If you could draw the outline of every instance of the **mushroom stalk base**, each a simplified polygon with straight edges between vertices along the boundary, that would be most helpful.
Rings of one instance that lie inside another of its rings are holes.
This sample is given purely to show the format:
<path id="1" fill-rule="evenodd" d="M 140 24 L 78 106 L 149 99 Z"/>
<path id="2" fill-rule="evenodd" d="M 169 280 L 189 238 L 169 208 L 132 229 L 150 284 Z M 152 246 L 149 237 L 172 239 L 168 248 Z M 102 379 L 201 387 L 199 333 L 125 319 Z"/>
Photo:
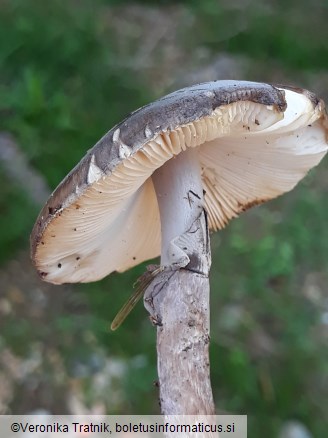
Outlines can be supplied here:
<path id="1" fill-rule="evenodd" d="M 210 380 L 209 351 L 209 291 L 210 247 L 206 214 L 203 208 L 203 193 L 196 151 L 191 150 L 182 153 L 165 164 L 161 170 L 162 174 L 153 176 L 154 185 L 157 193 L 162 223 L 162 256 L 161 265 L 165 266 L 148 288 L 145 295 L 145 304 L 158 327 L 157 333 L 158 372 L 159 378 L 161 411 L 165 415 L 214 415 L 214 406 Z"/>

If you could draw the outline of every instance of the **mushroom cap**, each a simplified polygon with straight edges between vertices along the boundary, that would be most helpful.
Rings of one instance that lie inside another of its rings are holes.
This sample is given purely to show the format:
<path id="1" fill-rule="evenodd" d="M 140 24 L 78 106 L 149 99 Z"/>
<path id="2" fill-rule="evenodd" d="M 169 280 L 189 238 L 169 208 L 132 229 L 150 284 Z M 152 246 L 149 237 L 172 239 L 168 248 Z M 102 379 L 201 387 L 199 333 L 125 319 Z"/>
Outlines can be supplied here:
<path id="1" fill-rule="evenodd" d="M 322 159 L 328 148 L 328 123 L 324 103 L 313 94 L 303 89 L 241 81 L 215 81 L 181 89 L 135 111 L 108 132 L 87 154 L 57 187 L 40 213 L 31 235 L 31 256 L 41 278 L 52 283 L 87 282 L 99 280 L 113 271 L 122 272 L 139 263 L 159 255 L 161 244 L 159 209 L 151 177 L 152 173 L 170 159 L 190 147 L 196 148 L 199 157 L 210 230 L 217 230 L 224 227 L 230 219 L 251 207 L 276 197 L 290 190 Z"/>

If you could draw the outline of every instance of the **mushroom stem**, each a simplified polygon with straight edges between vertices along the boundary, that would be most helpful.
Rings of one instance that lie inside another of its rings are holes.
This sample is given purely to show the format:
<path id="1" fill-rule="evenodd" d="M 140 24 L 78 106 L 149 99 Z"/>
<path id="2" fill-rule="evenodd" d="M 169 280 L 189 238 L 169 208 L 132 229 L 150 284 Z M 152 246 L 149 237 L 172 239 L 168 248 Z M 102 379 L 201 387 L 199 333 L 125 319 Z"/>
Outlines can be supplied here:
<path id="1" fill-rule="evenodd" d="M 198 154 L 196 149 L 188 148 L 187 150 L 172 158 L 163 166 L 156 170 L 152 177 L 157 197 L 160 212 L 161 224 L 161 265 L 171 265 L 177 258 L 177 254 L 171 251 L 172 242 L 176 237 L 180 236 L 188 230 L 198 217 L 204 205 L 203 190 L 199 163 Z"/>
<path id="2" fill-rule="evenodd" d="M 158 374 L 159 378 L 161 410 L 164 415 L 214 415 L 214 406 L 209 373 L 209 288 L 210 250 L 206 214 L 203 207 L 204 203 L 202 185 L 197 150 L 189 149 L 169 161 L 154 173 L 153 180 L 157 195 L 161 219 L 162 237 L 162 253 L 161 264 L 166 266 L 167 271 L 162 273 L 162 277 L 152 283 L 145 294 L 151 297 L 152 308 L 159 324 L 157 331 Z"/>

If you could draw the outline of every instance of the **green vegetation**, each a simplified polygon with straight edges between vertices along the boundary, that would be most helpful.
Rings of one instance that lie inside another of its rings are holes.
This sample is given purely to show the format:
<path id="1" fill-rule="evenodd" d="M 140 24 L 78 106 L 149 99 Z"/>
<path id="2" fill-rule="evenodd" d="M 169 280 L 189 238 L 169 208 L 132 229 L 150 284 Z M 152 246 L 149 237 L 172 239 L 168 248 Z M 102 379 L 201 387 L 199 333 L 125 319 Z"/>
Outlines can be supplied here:
<path id="1" fill-rule="evenodd" d="M 55 186 L 58 182 L 76 163 L 90 146 L 113 125 L 134 108 L 143 104 L 150 98 L 133 73 L 127 71 L 123 74 L 116 66 L 113 48 L 114 40 L 109 31 L 105 31 L 98 23 L 97 15 L 91 6 L 80 9 L 77 15 L 74 4 L 64 4 L 60 1 L 48 2 L 38 1 L 33 3 L 33 9 L 28 1 L 13 1 L 2 7 L 2 22 L 0 30 L 1 82 L 0 89 L 1 95 L 0 112 L 4 113 L 2 120 L 2 129 L 10 130 L 21 144 L 33 165 L 44 174 L 51 187 Z"/>
<path id="2" fill-rule="evenodd" d="M 324 296 L 327 280 L 328 227 L 327 188 L 327 160 L 295 192 L 246 214 L 221 233 L 213 236 L 211 370 L 216 403 L 218 410 L 249 414 L 249 437 L 275 437 L 284 419 L 298 419 L 306 425 L 315 437 L 325 437 L 324 404 L 327 397 L 323 376 L 327 374 L 327 349 L 320 331 L 324 329 L 319 317 L 324 311 Z M 0 130 L 12 133 L 33 167 L 42 174 L 53 189 L 83 155 L 104 133 L 129 112 L 151 100 L 158 92 L 147 84 L 154 82 L 152 69 L 140 71 L 125 67 L 119 45 L 118 26 L 112 26 L 112 20 L 133 6 L 132 2 L 107 1 L 103 0 L 78 2 L 13 0 L 0 2 Z M 138 3 L 157 8 L 170 7 L 173 18 L 175 8 L 187 7 L 193 19 L 191 27 L 178 30 L 176 38 L 181 52 L 193 52 L 192 47 L 206 48 L 212 56 L 225 52 L 244 55 L 257 62 L 266 73 L 262 80 L 280 77 L 279 69 L 302 73 L 328 73 L 327 8 L 315 1 L 309 12 L 307 2 L 275 2 L 275 7 L 265 8 L 253 1 L 246 10 L 218 6 L 214 0 L 184 2 L 147 1 Z M 47 333 L 54 329 L 62 341 L 55 340 L 67 366 L 77 358 L 85 361 L 91 344 L 82 339 L 77 346 L 69 336 L 90 331 L 109 357 L 120 357 L 127 361 L 129 370 L 124 381 L 117 383 L 127 396 L 115 408 L 118 413 L 158 413 L 157 389 L 152 386 L 156 376 L 155 335 L 140 304 L 118 332 L 109 332 L 110 321 L 131 292 L 133 283 L 144 272 L 144 265 L 122 275 L 115 274 L 99 282 L 74 288 L 75 294 L 87 301 L 90 316 L 82 319 L 80 314 L 59 313 L 47 322 L 47 330 L 35 333 L 27 321 L 10 319 L 2 335 L 6 344 L 18 355 L 24 355 L 28 345 L 36 340 L 46 342 Z M 0 261 L 3 266 L 21 248 L 28 248 L 28 239 L 37 211 L 25 193 L 8 178 L 0 166 Z M 135 24 L 127 18 L 120 31 L 127 42 L 127 26 Z M 154 52 L 153 64 L 161 63 Z M 172 65 L 172 79 L 178 65 Z M 130 40 L 131 48 L 134 43 L 132 31 Z M 131 361 L 141 355 L 143 360 Z M 315 91 L 318 84 L 310 84 Z M 85 378 L 86 394 L 89 387 Z"/>
<path id="3" fill-rule="evenodd" d="M 220 6 L 216 0 L 206 0 L 202 2 L 192 1 L 192 6 L 199 18 L 195 24 L 197 32 L 187 36 L 189 44 L 202 43 L 215 52 L 219 50 L 228 51 L 233 53 L 246 55 L 264 61 L 283 63 L 284 67 L 294 70 L 314 70 L 328 67 L 328 48 L 326 43 L 328 32 L 325 23 L 327 16 L 327 11 L 324 7 L 324 2 L 314 2 L 309 10 L 305 9 L 307 3 L 293 0 L 276 3 L 274 7 L 255 1 L 248 2 L 247 8 L 236 8 L 232 2 Z"/>

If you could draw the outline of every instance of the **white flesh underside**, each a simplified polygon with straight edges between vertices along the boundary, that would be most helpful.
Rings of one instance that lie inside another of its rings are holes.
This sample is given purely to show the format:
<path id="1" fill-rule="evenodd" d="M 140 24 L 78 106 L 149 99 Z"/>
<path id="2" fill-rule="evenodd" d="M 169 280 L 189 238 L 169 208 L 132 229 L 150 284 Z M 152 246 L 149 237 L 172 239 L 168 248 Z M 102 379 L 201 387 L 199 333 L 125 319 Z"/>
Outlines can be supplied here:
<path id="1" fill-rule="evenodd" d="M 110 176 L 104 177 L 93 161 L 90 178 L 97 181 L 76 201 L 62 210 L 61 216 L 52 221 L 47 228 L 43 237 L 43 244 L 39 245 L 36 256 L 38 269 L 47 273 L 47 280 L 55 283 L 96 281 L 114 271 L 122 271 L 160 254 L 161 241 L 158 205 L 151 177 L 153 172 L 171 158 L 189 147 L 193 147 L 199 157 L 210 229 L 215 230 L 224 227 L 230 219 L 237 216 L 241 211 L 291 190 L 307 172 L 311 168 L 320 162 L 327 149 L 325 135 L 311 102 L 303 95 L 285 89 L 288 106 L 284 116 L 273 108 L 248 102 L 240 102 L 221 107 L 210 116 L 167 133 L 163 133 L 118 165 Z"/>

